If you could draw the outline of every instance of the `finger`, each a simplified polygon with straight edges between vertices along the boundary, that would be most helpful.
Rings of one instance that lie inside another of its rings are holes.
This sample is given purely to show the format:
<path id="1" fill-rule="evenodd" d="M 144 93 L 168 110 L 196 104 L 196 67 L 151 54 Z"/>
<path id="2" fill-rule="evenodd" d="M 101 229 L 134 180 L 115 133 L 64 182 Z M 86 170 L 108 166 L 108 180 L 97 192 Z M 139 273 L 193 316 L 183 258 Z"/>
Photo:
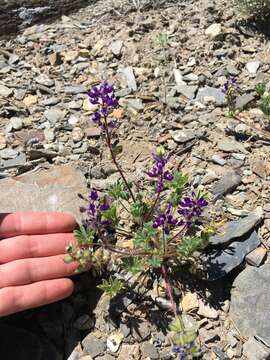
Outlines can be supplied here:
<path id="1" fill-rule="evenodd" d="M 70 215 L 65 213 L 53 212 L 43 212 L 38 213 L 26 212 L 27 213 L 0 214 L 0 238 L 4 238 L 22 235 L 35 235 L 42 234 L 59 233 L 72 232 L 76 225 L 74 218 Z"/>
<path id="2" fill-rule="evenodd" d="M 0 242 L 0 264 L 16 260 L 30 258 L 46 257 L 51 256 L 63 254 L 65 251 L 65 247 L 70 243 L 75 241 L 74 235 L 70 233 L 61 233 L 63 234 L 31 235 L 23 235 L 11 238 L 5 239 Z"/>
<path id="3" fill-rule="evenodd" d="M 66 264 L 63 259 L 65 255 L 56 255 L 58 256 L 45 257 L 41 258 L 29 259 L 16 260 L 2 265 L 0 265 L 0 288 L 11 286 L 27 285 L 28 284 L 40 281 L 66 277 L 73 275 L 78 266 L 77 262 Z"/>
<path id="4" fill-rule="evenodd" d="M 70 296 L 73 291 L 74 286 L 72 281 L 69 279 L 62 278 L 64 279 L 58 279 L 43 281 L 28 285 L 22 286 L 8 287 L 0 290 L 0 317 L 31 308 L 32 308 L 58 301 L 67 297 Z"/>

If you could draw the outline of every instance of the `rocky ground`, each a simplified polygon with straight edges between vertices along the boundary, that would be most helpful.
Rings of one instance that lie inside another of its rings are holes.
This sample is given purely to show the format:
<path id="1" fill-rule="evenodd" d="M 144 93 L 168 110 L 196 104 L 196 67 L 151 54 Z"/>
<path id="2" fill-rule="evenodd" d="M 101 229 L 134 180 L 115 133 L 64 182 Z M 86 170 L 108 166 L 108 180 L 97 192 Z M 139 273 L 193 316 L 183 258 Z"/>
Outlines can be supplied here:
<path id="1" fill-rule="evenodd" d="M 210 213 L 225 222 L 221 232 L 211 238 L 212 247 L 205 256 L 208 280 L 183 281 L 185 287 L 179 285 L 178 298 L 185 322 L 197 326 L 204 359 L 236 359 L 261 360 L 270 358 L 270 304 L 270 267 L 267 256 L 270 245 L 270 143 L 269 120 L 259 109 L 254 87 L 258 82 L 265 81 L 269 90 L 270 86 L 269 63 L 269 43 L 263 35 L 238 23 L 239 15 L 227 1 L 176 1 L 152 5 L 146 1 L 136 11 L 133 2 L 115 1 L 98 2 L 69 16 L 65 16 L 50 24 L 37 24 L 10 38 L 0 41 L 0 143 L 1 211 L 30 210 L 55 210 L 72 211 L 78 219 L 76 192 L 86 193 L 90 183 L 102 191 L 118 178 L 102 143 L 100 131 L 89 121 L 93 108 L 88 102 L 84 92 L 91 86 L 105 79 L 115 84 L 121 107 L 114 113 L 120 123 L 119 160 L 131 180 L 143 178 L 153 148 L 159 143 L 173 153 L 172 164 L 190 176 L 191 184 L 209 191 L 211 195 Z M 5 336 L 16 344 L 19 337 L 25 339 L 24 348 L 34 352 L 30 359 L 106 360 L 115 359 L 173 359 L 166 329 L 168 304 L 166 299 L 145 284 L 113 303 L 95 288 L 95 280 L 87 274 L 77 277 L 75 294 L 65 301 L 4 319 L 0 325 L 5 326 Z M 236 120 L 225 116 L 226 100 L 221 88 L 229 75 L 236 76 L 241 92 L 236 102 L 240 112 Z M 168 38 L 165 45 L 158 39 L 166 33 Z M 34 340 L 37 345 L 36 350 L 30 347 Z"/>

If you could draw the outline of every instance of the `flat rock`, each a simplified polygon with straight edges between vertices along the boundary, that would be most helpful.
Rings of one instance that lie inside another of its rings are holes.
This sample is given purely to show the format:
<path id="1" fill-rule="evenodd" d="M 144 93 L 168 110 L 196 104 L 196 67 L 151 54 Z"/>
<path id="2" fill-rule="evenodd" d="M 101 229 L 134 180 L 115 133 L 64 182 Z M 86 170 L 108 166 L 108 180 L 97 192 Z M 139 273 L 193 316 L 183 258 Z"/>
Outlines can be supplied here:
<path id="1" fill-rule="evenodd" d="M 206 103 L 210 101 L 210 100 L 214 102 L 218 105 L 224 105 L 226 102 L 225 94 L 223 93 L 221 89 L 217 88 L 210 87 L 206 86 L 207 87 L 201 88 L 199 90 L 196 99 L 197 100 L 203 103 Z"/>
<path id="2" fill-rule="evenodd" d="M 1 191 L 0 196 L 0 212 L 7 212 L 30 211 L 59 211 L 72 213 L 78 220 L 82 217 L 78 208 L 82 205 L 77 195 L 78 193 L 87 194 L 88 192 L 84 177 L 82 173 L 69 165 L 64 165 L 60 166 L 55 166 L 48 170 L 26 174 L 17 177 L 0 180 Z"/>
<path id="3" fill-rule="evenodd" d="M 263 217 L 263 212 L 261 207 L 259 207 L 244 218 L 230 222 L 219 229 L 220 234 L 215 235 L 210 238 L 210 243 L 213 245 L 225 244 L 233 240 L 241 237 L 250 231 L 258 225 L 262 221 Z"/>
<path id="4" fill-rule="evenodd" d="M 207 275 L 207 279 L 211 281 L 216 280 L 225 276 L 242 263 L 246 255 L 255 249 L 260 245 L 260 240 L 255 230 L 251 235 L 239 241 L 235 241 L 231 243 L 224 249 L 216 250 L 212 252 L 204 257 L 204 262 L 206 269 Z"/>
<path id="5" fill-rule="evenodd" d="M 218 36 L 221 32 L 221 24 L 217 23 L 215 23 L 211 25 L 205 30 L 205 35 L 209 36 L 212 40 L 213 39 Z"/>
<path id="6" fill-rule="evenodd" d="M 38 76 L 35 79 L 35 80 L 38 84 L 43 85 L 49 87 L 53 86 L 54 84 L 54 80 L 50 79 L 46 74 L 42 74 Z"/>
<path id="7" fill-rule="evenodd" d="M 231 294 L 230 316 L 234 322 L 237 328 L 240 332 L 242 336 L 247 337 L 255 336 L 262 340 L 267 346 L 270 346 L 270 304 L 269 300 L 270 296 L 270 264 L 266 264 L 259 268 L 249 266 L 238 275 L 233 283 Z"/>
<path id="8" fill-rule="evenodd" d="M 254 62 L 250 62 L 246 64 L 246 67 L 249 73 L 254 75 L 255 74 L 256 74 L 258 69 L 260 65 L 260 62 L 258 61 L 252 61 Z"/>
<path id="9" fill-rule="evenodd" d="M 236 97 L 236 101 L 235 105 L 237 109 L 244 109 L 246 106 L 247 105 L 255 99 L 254 95 L 252 93 L 249 93 L 239 96 Z"/>
<path id="10" fill-rule="evenodd" d="M 243 348 L 243 354 L 246 358 L 248 360 L 269 360 L 270 356 L 270 349 L 265 346 L 261 343 L 257 341 L 254 337 L 250 337 L 248 341 L 244 343 Z"/>
<path id="11" fill-rule="evenodd" d="M 143 358 L 144 359 L 154 360 L 155 359 L 160 359 L 159 354 L 155 346 L 149 342 L 144 342 L 141 346 L 141 350 Z"/>
<path id="12" fill-rule="evenodd" d="M 6 160 L 0 160 L 0 169 L 2 170 L 11 169 L 9 168 L 14 168 L 22 166 L 26 163 L 26 157 L 25 153 L 20 153 L 14 158 L 13 158 Z"/>
<path id="13" fill-rule="evenodd" d="M 85 87 L 82 85 L 77 85 L 73 86 L 66 86 L 65 89 L 65 93 L 69 95 L 74 95 L 82 93 L 86 93 L 87 91 L 86 87 Z"/>
<path id="14" fill-rule="evenodd" d="M 123 98 L 119 100 L 119 104 L 124 107 L 137 112 L 141 111 L 145 108 L 144 107 L 143 103 L 141 99 Z"/>
<path id="15" fill-rule="evenodd" d="M 13 90 L 9 88 L 4 85 L 1 85 L 0 83 L 0 97 L 2 97 L 6 98 L 12 95 L 13 91 Z"/>
<path id="16" fill-rule="evenodd" d="M 251 265 L 258 267 L 262 264 L 265 259 L 267 255 L 267 251 L 265 248 L 261 247 L 258 248 L 251 252 L 246 256 L 246 261 Z"/>
<path id="17" fill-rule="evenodd" d="M 52 108 L 45 110 L 44 115 L 45 117 L 50 123 L 55 124 L 60 121 L 64 119 L 65 113 L 59 108 L 55 107 L 53 108 Z"/>
<path id="18" fill-rule="evenodd" d="M 0 151 L 0 158 L 5 160 L 12 159 L 16 158 L 18 155 L 18 151 L 17 151 L 13 149 L 7 148 L 8 149 L 4 149 Z"/>
<path id="19" fill-rule="evenodd" d="M 121 40 L 117 40 L 113 42 L 112 42 L 110 46 L 110 49 L 113 54 L 117 57 L 121 55 L 121 53 L 123 45 L 123 41 Z"/>
<path id="20" fill-rule="evenodd" d="M 180 130 L 172 131 L 171 134 L 172 137 L 175 142 L 180 143 L 182 144 L 187 142 L 193 140 L 196 136 L 193 130 L 185 129 L 184 130 Z"/>
<path id="21" fill-rule="evenodd" d="M 131 66 L 127 66 L 129 67 L 121 68 L 118 71 L 118 73 L 123 76 L 123 80 L 126 86 L 132 90 L 135 91 L 137 90 L 137 85 L 133 69 Z"/>
<path id="22" fill-rule="evenodd" d="M 196 92 L 198 88 L 198 86 L 196 85 L 187 85 L 186 83 L 182 82 L 180 84 L 179 82 L 176 88 L 178 93 L 179 93 L 187 98 L 191 100 L 194 99 Z"/>
<path id="23" fill-rule="evenodd" d="M 227 173 L 219 180 L 212 186 L 212 193 L 217 196 L 221 196 L 226 194 L 230 192 L 236 188 L 237 186 L 241 184 L 241 177 L 239 174 L 230 171 L 230 172 Z"/>
<path id="24" fill-rule="evenodd" d="M 231 152 L 233 153 L 238 152 L 246 154 L 247 152 L 247 151 L 243 145 L 239 142 L 233 140 L 227 139 L 222 139 L 224 140 L 220 140 L 217 145 L 219 149 L 220 150 L 226 152 Z"/>
<path id="25" fill-rule="evenodd" d="M 100 339 L 93 335 L 94 334 L 90 334 L 86 336 L 82 342 L 83 348 L 84 346 L 84 351 L 93 358 L 104 353 L 106 349 L 106 340 Z"/>

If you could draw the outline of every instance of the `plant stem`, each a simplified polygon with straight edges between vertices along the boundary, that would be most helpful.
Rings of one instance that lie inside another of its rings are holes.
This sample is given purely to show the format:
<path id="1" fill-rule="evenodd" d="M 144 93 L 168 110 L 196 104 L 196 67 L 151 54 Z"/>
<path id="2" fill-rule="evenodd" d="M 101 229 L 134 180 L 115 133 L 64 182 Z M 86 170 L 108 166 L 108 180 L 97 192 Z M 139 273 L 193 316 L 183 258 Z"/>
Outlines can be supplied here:
<path id="1" fill-rule="evenodd" d="M 176 304 L 174 300 L 173 295 L 172 288 L 168 278 L 167 269 L 165 265 L 162 265 L 161 269 L 163 278 L 165 282 L 166 286 L 166 291 L 171 303 L 171 308 L 173 313 L 176 318 L 177 316 L 177 311 Z"/>
<path id="2" fill-rule="evenodd" d="M 134 195 L 127 180 L 126 179 L 124 174 L 116 159 L 115 155 L 113 151 L 111 141 L 111 137 L 108 128 L 107 118 L 108 117 L 104 116 L 105 130 L 106 136 L 106 140 L 111 156 L 112 160 L 124 182 L 128 191 L 129 191 L 131 197 L 134 203 L 135 202 L 136 202 L 135 196 Z"/>

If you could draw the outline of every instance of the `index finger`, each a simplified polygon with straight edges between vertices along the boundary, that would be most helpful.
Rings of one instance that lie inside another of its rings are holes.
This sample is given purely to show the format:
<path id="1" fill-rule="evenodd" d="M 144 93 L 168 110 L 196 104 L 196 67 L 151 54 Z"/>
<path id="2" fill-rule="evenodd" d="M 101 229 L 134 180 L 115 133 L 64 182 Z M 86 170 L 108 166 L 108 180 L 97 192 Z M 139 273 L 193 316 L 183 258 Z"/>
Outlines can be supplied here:
<path id="1" fill-rule="evenodd" d="M 54 212 L 36 212 L 38 213 L 30 212 L 17 212 L 19 213 L 0 214 L 0 238 L 4 238 L 22 235 L 37 235 L 42 234 L 61 233 L 72 232 L 76 226 L 75 219 L 70 215 L 66 213 Z"/>

